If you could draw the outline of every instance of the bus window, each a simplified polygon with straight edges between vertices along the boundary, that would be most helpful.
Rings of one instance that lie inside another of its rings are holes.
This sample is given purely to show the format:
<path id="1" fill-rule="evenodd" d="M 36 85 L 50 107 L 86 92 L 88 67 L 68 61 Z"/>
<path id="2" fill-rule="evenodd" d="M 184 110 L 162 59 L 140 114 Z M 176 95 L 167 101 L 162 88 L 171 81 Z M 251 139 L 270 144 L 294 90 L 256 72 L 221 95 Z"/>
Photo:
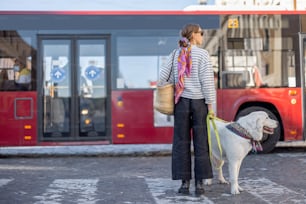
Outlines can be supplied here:
<path id="1" fill-rule="evenodd" d="M 118 67 L 119 65 L 118 73 L 116 77 L 116 88 L 135 89 L 154 88 L 158 77 L 159 68 L 163 62 L 164 63 L 168 56 L 171 52 L 176 47 L 177 43 L 177 37 L 150 37 L 146 36 L 128 37 L 118 37 L 117 45 L 118 55 Z"/>
<path id="2" fill-rule="evenodd" d="M 33 80 L 32 79 L 32 54 L 34 53 L 33 49 L 31 45 L 31 37 L 22 37 L 22 35 L 16 31 L 4 31 L 0 33 L 0 42 L 5 42 L 1 44 L 0 61 L 0 91 L 28 91 L 33 89 L 32 84 Z"/>
<path id="3" fill-rule="evenodd" d="M 222 75 L 233 75 L 230 77 L 223 77 L 222 80 L 232 80 L 234 75 L 238 76 L 239 73 L 246 72 L 248 76 L 248 79 L 245 83 L 246 87 L 254 87 L 258 88 L 263 87 L 296 87 L 295 78 L 295 54 L 292 50 L 293 44 L 291 38 L 287 38 L 269 38 L 269 42 L 271 50 L 267 51 L 264 48 L 264 40 L 259 38 L 231 39 L 228 40 L 228 50 L 225 51 L 225 73 Z M 236 83 L 223 81 L 223 85 L 227 86 L 223 88 L 229 88 L 233 85 L 239 84 L 239 86 L 235 88 L 241 87 L 241 83 Z"/>

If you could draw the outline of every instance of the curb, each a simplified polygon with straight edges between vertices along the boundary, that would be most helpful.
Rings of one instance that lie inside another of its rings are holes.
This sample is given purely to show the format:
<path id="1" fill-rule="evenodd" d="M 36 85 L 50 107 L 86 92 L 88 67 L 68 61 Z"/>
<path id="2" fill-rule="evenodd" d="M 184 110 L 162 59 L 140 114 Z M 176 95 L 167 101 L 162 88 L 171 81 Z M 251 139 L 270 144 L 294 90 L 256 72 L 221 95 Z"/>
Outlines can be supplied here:
<path id="1" fill-rule="evenodd" d="M 89 145 L 67 146 L 40 146 L 6 147 L 0 147 L 0 157 L 52 157 L 75 156 L 95 156 L 108 157 L 131 156 L 167 156 L 171 155 L 172 149 L 172 144 L 138 144 L 136 145 Z"/>

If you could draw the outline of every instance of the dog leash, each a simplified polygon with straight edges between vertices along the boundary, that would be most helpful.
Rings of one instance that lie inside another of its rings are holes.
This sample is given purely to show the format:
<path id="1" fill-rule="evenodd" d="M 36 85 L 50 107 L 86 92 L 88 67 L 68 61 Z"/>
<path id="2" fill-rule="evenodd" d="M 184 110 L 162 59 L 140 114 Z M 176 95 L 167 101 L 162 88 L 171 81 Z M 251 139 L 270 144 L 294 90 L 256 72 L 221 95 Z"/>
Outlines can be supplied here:
<path id="1" fill-rule="evenodd" d="M 208 114 L 206 119 L 207 125 L 208 139 L 209 149 L 210 159 L 212 160 L 213 156 L 212 158 L 212 146 L 211 142 L 210 121 L 212 122 L 212 125 L 215 133 L 218 146 L 220 153 L 220 157 L 222 160 L 222 149 L 221 145 L 220 138 L 215 122 L 215 120 L 217 120 L 225 122 L 225 121 L 215 116 L 210 116 L 212 115 Z M 219 167 L 221 166 L 217 167 L 215 168 L 217 169 L 221 168 Z"/>

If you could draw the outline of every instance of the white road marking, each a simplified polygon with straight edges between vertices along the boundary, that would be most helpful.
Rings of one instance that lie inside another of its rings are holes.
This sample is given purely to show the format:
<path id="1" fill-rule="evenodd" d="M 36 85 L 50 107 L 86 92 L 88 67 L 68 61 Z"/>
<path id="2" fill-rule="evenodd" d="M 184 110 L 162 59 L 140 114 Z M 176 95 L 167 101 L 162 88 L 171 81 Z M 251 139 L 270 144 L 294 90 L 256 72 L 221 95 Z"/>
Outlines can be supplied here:
<path id="1" fill-rule="evenodd" d="M 97 192 L 97 185 L 99 181 L 98 179 L 56 179 L 48 186 L 44 193 L 39 196 L 34 196 L 35 204 L 61 204 L 68 200 L 73 200 L 77 203 L 92 204 L 99 203 Z M 305 191 L 297 192 L 293 190 L 265 178 L 252 179 L 250 178 L 241 178 L 239 181 L 242 188 L 246 191 L 241 193 L 248 193 L 257 198 L 259 202 L 271 204 L 277 203 L 284 204 L 288 203 L 293 204 L 306 203 Z M 186 196 L 178 195 L 177 190 L 180 185 L 180 181 L 174 181 L 170 179 L 162 178 L 156 178 L 154 179 L 144 178 L 152 195 L 156 203 L 161 204 L 170 204 L 177 203 L 192 204 L 196 203 L 213 204 L 214 202 L 205 196 L 197 197 L 193 194 L 195 186 L 191 185 L 191 195 Z M 0 179 L 0 188 L 15 180 L 13 179 Z M 220 185 L 218 184 L 213 184 L 212 191 L 214 191 L 214 185 Z M 226 196 L 232 196 L 234 195 L 226 194 Z M 225 196 L 223 194 L 218 196 Z"/>
<path id="2" fill-rule="evenodd" d="M 279 203 L 287 204 L 288 203 L 306 203 L 306 197 L 302 194 L 294 191 L 276 183 L 265 178 L 255 179 L 246 178 L 238 180 L 240 181 L 241 188 L 242 187 L 246 191 L 256 197 L 270 204 Z"/>
<path id="3" fill-rule="evenodd" d="M 0 187 L 1 187 L 8 184 L 9 183 L 15 179 L 0 179 Z"/>
<path id="4" fill-rule="evenodd" d="M 46 190 L 46 192 L 42 194 L 44 195 L 33 197 L 38 201 L 34 203 L 37 204 L 55 204 L 66 203 L 64 202 L 70 199 L 68 198 L 72 198 L 78 203 L 94 204 L 98 201 L 94 198 L 97 196 L 96 194 L 98 179 L 55 179 L 49 186 Z"/>
<path id="5" fill-rule="evenodd" d="M 178 189 L 180 185 L 180 181 L 174 181 L 170 179 L 158 178 L 154 179 L 150 179 L 146 178 L 145 180 L 154 199 L 158 204 L 168 204 L 177 203 L 192 204 L 196 203 L 209 204 L 213 204 L 213 202 L 206 197 L 205 196 L 197 197 L 193 195 L 186 196 L 180 195 L 177 194 L 177 189 Z M 191 187 L 190 192 L 194 191 Z"/>

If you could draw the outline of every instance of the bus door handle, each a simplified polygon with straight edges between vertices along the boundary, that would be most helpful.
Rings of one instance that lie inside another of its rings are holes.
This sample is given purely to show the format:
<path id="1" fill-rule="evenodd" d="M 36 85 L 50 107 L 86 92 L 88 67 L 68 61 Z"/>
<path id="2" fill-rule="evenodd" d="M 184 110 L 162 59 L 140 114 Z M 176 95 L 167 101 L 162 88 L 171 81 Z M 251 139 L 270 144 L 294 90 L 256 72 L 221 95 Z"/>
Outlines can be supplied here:
<path id="1" fill-rule="evenodd" d="M 18 120 L 27 119 L 32 119 L 33 117 L 33 103 L 34 103 L 32 98 L 15 98 L 14 101 L 14 119 Z"/>

